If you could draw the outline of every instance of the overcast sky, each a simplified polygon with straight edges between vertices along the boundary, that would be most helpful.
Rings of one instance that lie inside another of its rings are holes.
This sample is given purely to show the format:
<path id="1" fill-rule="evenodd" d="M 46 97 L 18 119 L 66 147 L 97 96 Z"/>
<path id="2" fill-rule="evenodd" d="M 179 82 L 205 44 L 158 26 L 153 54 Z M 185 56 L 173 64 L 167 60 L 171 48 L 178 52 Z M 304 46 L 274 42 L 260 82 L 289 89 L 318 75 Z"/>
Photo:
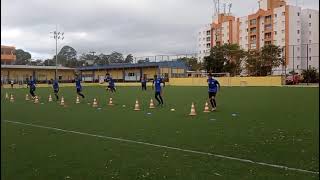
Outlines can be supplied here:
<path id="1" fill-rule="evenodd" d="M 135 56 L 163 54 L 183 54 L 196 52 L 196 31 L 204 25 L 210 23 L 213 12 L 213 0 L 1 0 L 1 45 L 14 45 L 17 49 L 21 48 L 32 53 L 32 59 L 43 58 L 51 58 L 55 52 L 55 42 L 50 36 L 49 32 L 55 29 L 56 24 L 58 24 L 58 30 L 65 33 L 65 39 L 59 45 L 59 49 L 64 45 L 69 45 L 75 48 L 79 54 L 94 51 L 98 53 L 109 53 L 116 51 L 126 54 L 132 53 Z M 258 8 L 257 0 L 225 0 L 225 2 L 232 2 L 232 11 L 235 16 L 243 16 L 254 11 Z M 297 3 L 305 8 L 319 9 L 319 0 L 290 0 L 291 5 Z"/>

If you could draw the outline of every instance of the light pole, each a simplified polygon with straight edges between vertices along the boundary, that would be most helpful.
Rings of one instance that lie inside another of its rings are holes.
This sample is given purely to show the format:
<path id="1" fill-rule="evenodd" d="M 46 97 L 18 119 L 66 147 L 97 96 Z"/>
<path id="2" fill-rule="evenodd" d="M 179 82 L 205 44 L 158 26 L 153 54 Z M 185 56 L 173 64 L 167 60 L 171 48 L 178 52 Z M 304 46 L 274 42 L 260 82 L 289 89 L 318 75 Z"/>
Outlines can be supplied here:
<path id="1" fill-rule="evenodd" d="M 57 80 L 57 61 L 58 63 L 57 48 L 58 40 L 61 40 L 59 39 L 63 40 L 64 38 L 64 32 L 58 32 L 57 28 L 57 24 L 56 26 L 56 30 L 53 32 L 51 32 L 49 33 L 53 33 L 53 38 L 55 39 L 56 47 L 56 67 L 55 76 L 55 80 Z"/>

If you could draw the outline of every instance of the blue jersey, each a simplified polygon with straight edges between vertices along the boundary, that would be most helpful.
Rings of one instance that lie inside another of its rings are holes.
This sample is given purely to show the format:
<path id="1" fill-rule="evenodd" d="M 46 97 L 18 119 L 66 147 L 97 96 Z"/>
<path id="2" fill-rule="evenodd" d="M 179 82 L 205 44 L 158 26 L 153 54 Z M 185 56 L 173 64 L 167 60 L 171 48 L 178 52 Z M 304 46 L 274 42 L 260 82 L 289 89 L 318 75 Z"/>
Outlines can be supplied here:
<path id="1" fill-rule="evenodd" d="M 114 79 L 110 77 L 108 79 L 107 77 L 107 82 L 109 82 L 109 86 L 114 87 L 115 85 Z"/>
<path id="2" fill-rule="evenodd" d="M 217 86 L 219 85 L 220 86 L 219 82 L 217 80 L 213 79 L 208 79 L 208 89 L 209 87 L 208 92 L 211 92 L 216 93 L 218 89 Z"/>
<path id="3" fill-rule="evenodd" d="M 163 84 L 163 80 L 160 78 L 158 78 L 153 81 L 153 82 L 155 86 L 155 91 L 157 92 L 161 92 L 161 87 L 162 89 L 161 84 L 162 82 Z"/>
<path id="4" fill-rule="evenodd" d="M 81 82 L 80 78 L 78 78 L 75 80 L 76 86 L 77 89 L 81 89 L 82 87 L 81 86 Z"/>
<path id="5" fill-rule="evenodd" d="M 142 84 L 146 84 L 146 80 L 144 79 L 142 79 L 141 82 Z"/>
<path id="6" fill-rule="evenodd" d="M 35 80 L 31 80 L 28 82 L 28 86 L 33 89 L 35 88 Z"/>
<path id="7" fill-rule="evenodd" d="M 53 88 L 54 90 L 58 90 L 59 89 L 59 85 L 57 80 L 54 80 L 53 83 Z"/>

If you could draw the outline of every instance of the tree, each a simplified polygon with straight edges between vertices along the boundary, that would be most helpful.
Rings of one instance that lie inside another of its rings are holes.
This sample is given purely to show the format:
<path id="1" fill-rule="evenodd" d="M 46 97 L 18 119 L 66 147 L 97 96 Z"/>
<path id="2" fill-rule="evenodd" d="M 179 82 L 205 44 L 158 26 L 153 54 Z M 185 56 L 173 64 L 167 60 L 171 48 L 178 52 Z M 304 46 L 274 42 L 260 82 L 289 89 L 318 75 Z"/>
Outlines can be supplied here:
<path id="1" fill-rule="evenodd" d="M 278 67 L 283 63 L 283 58 L 281 54 L 282 52 L 280 47 L 273 45 L 264 45 L 261 50 L 250 50 L 247 54 L 246 66 L 248 71 L 250 75 L 259 76 L 266 76 L 271 74 L 273 68 Z"/>
<path id="2" fill-rule="evenodd" d="M 313 68 L 307 70 L 303 70 L 302 72 L 303 80 L 303 82 L 308 83 L 306 82 L 311 83 L 318 83 L 319 81 L 319 72 L 318 74 L 317 69 Z"/>
<path id="3" fill-rule="evenodd" d="M 51 59 L 47 59 L 42 63 L 46 66 L 54 66 L 55 65 L 55 61 Z"/>
<path id="4" fill-rule="evenodd" d="M 124 63 L 124 59 L 122 54 L 117 52 L 112 52 L 109 56 L 109 62 L 112 63 Z"/>
<path id="5" fill-rule="evenodd" d="M 67 63 L 67 61 L 72 60 L 76 60 L 77 58 L 77 51 L 73 48 L 69 46 L 65 46 L 59 51 L 58 56 L 58 64 L 60 64 L 64 66 L 71 63 Z M 54 56 L 53 60 L 54 60 L 57 58 Z"/>
<path id="6" fill-rule="evenodd" d="M 226 59 L 224 55 L 224 46 L 213 46 L 210 51 L 210 55 L 204 58 L 204 65 L 205 69 L 209 72 L 218 73 L 222 73 L 224 69 L 224 65 L 226 61 Z"/>
<path id="7" fill-rule="evenodd" d="M 223 45 L 225 57 L 226 60 L 224 64 L 223 71 L 225 72 L 229 72 L 231 76 L 239 75 L 240 74 L 242 70 L 241 66 L 242 62 L 245 57 L 245 52 L 241 49 L 239 45 L 235 44 L 226 44 L 224 45 Z"/>
<path id="8" fill-rule="evenodd" d="M 126 55 L 128 56 L 126 57 L 124 62 L 127 63 L 133 63 L 133 59 L 134 61 L 132 54 L 128 54 L 130 55 Z"/>
<path id="9" fill-rule="evenodd" d="M 202 64 L 198 62 L 197 58 L 193 57 L 192 58 L 182 57 L 184 58 L 179 58 L 178 61 L 183 62 L 185 63 L 189 70 L 194 71 L 200 70 L 202 66 Z"/>
<path id="10" fill-rule="evenodd" d="M 25 51 L 21 49 L 17 49 L 16 52 L 16 59 L 15 64 L 18 65 L 25 65 L 29 64 L 31 59 L 31 55 L 30 53 Z"/>

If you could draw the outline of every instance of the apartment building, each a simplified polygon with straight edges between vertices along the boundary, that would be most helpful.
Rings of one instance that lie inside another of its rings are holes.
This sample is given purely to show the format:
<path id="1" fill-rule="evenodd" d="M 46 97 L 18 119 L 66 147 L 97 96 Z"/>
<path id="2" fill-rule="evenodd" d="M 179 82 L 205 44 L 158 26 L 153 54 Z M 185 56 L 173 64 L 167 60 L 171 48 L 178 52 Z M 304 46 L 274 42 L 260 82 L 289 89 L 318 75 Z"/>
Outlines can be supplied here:
<path id="1" fill-rule="evenodd" d="M 209 55 L 211 47 L 212 47 L 211 42 L 211 24 L 207 24 L 198 31 L 197 49 L 197 57 L 199 61 L 202 61 L 204 57 Z"/>
<path id="2" fill-rule="evenodd" d="M 265 45 L 272 44 L 279 46 L 283 49 L 283 55 L 285 58 L 287 72 L 294 71 L 299 72 L 303 69 L 314 67 L 319 68 L 319 10 L 303 9 L 297 6 L 288 5 L 286 0 L 258 0 L 259 8 L 255 13 L 242 17 L 236 18 L 229 14 L 220 14 L 216 21 L 212 22 L 211 26 L 211 46 L 227 43 L 237 43 L 242 49 L 247 50 L 259 49 Z M 277 75 L 283 73 L 283 67 L 274 68 L 273 74 Z"/>

